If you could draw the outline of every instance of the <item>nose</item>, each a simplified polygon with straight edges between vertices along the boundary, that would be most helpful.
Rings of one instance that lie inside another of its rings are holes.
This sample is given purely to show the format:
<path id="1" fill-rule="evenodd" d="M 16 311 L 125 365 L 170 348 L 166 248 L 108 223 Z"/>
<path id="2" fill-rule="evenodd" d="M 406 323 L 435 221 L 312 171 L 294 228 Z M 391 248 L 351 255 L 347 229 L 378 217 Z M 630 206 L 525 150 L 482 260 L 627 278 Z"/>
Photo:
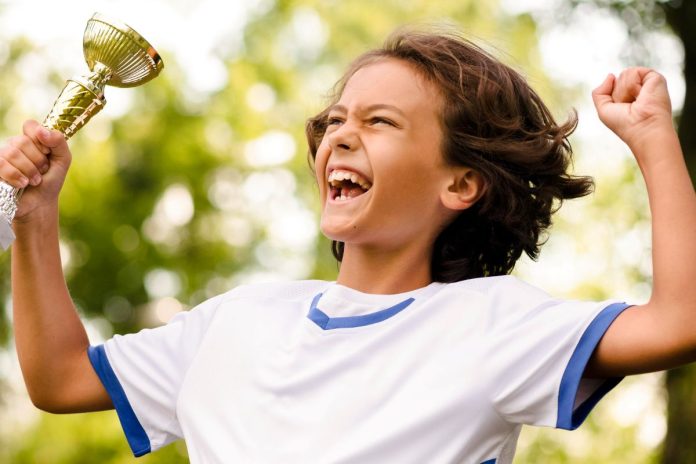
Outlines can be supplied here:
<path id="1" fill-rule="evenodd" d="M 340 150 L 349 151 L 354 151 L 359 145 L 359 137 L 353 124 L 346 121 L 341 124 L 338 128 L 333 130 L 328 136 L 328 140 L 332 150 L 336 151 Z"/>

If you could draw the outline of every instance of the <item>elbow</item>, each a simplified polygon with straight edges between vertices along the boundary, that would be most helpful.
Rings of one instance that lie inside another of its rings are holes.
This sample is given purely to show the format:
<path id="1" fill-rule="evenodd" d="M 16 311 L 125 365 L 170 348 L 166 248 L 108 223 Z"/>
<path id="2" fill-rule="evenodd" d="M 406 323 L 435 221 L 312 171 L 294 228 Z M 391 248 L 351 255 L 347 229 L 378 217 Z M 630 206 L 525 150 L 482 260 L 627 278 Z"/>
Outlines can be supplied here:
<path id="1" fill-rule="evenodd" d="M 55 414 L 63 414 L 71 412 L 69 406 L 63 401 L 61 401 L 60 395 L 35 388 L 28 388 L 27 390 L 32 404 L 38 409 L 45 412 Z"/>
<path id="2" fill-rule="evenodd" d="M 46 395 L 41 394 L 33 392 L 29 389 L 29 397 L 33 405 L 38 409 L 42 411 L 55 414 L 59 412 L 58 406 L 53 399 Z"/>

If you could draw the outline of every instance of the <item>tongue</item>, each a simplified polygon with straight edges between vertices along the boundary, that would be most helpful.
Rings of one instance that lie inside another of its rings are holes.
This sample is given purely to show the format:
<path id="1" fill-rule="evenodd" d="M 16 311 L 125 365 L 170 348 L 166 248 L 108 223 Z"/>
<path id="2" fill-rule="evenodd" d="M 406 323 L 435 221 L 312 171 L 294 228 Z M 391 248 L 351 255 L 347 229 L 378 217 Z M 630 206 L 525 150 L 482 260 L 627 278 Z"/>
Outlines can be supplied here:
<path id="1" fill-rule="evenodd" d="M 349 187 L 343 187 L 341 193 L 343 195 L 347 197 L 352 198 L 356 197 L 364 193 L 365 192 L 361 187 L 357 186 L 351 186 Z"/>

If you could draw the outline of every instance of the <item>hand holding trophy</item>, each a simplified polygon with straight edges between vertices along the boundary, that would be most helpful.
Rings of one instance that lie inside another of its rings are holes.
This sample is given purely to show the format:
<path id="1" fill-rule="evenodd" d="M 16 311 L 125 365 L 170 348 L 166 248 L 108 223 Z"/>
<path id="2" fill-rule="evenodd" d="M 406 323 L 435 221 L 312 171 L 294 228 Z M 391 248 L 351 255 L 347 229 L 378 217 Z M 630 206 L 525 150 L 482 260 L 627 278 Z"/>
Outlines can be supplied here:
<path id="1" fill-rule="evenodd" d="M 89 19 L 85 30 L 83 42 L 84 57 L 91 72 L 86 75 L 69 79 L 42 124 L 47 128 L 60 131 L 67 139 L 84 126 L 91 117 L 102 109 L 105 104 L 104 89 L 106 85 L 124 88 L 138 86 L 156 77 L 164 66 L 159 54 L 147 41 L 129 26 L 96 13 Z M 16 188 L 0 180 L 0 246 L 6 250 L 15 239 L 11 224 L 14 218 L 23 189 Z"/>

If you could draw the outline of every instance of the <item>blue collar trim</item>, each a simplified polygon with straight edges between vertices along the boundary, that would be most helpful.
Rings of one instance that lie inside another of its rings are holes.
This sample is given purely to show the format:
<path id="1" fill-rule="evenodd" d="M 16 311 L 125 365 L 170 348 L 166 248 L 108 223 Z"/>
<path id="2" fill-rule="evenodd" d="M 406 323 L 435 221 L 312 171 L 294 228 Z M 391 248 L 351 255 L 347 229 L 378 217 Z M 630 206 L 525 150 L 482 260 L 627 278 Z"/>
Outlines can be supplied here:
<path id="1" fill-rule="evenodd" d="M 325 313 L 316 307 L 323 293 L 319 293 L 314 298 L 311 304 L 307 317 L 324 330 L 329 330 L 339 328 L 354 328 L 374 324 L 385 320 L 397 314 L 411 304 L 415 299 L 409 298 L 393 306 L 373 313 L 358 316 L 340 317 L 330 317 Z"/>

